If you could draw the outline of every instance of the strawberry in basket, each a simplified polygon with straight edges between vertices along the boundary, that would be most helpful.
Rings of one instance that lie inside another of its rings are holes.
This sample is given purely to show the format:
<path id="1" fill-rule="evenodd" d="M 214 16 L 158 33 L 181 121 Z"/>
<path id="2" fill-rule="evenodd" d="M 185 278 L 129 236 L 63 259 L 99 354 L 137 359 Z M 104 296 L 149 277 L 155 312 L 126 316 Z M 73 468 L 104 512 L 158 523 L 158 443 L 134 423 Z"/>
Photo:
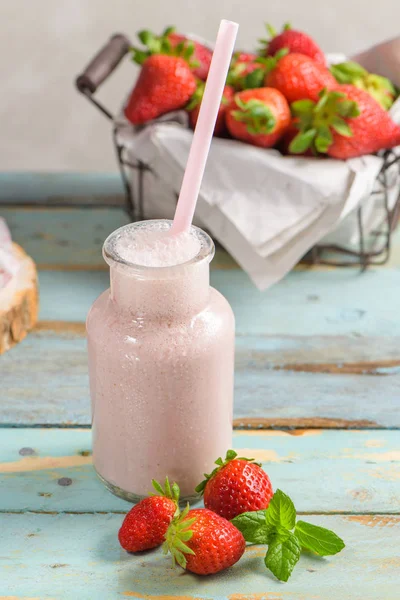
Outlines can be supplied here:
<path id="1" fill-rule="evenodd" d="M 397 95 L 395 87 L 390 80 L 382 76 L 370 73 L 356 62 L 350 61 L 333 65 L 329 68 L 337 81 L 342 84 L 351 84 L 366 91 L 386 110 L 391 107 Z"/>
<path id="2" fill-rule="evenodd" d="M 271 25 L 267 24 L 267 30 L 271 37 L 270 41 L 266 39 L 260 40 L 262 47 L 259 53 L 264 56 L 275 56 L 277 52 L 284 48 L 288 49 L 289 53 L 296 53 L 308 56 L 321 65 L 325 66 L 326 62 L 324 54 L 321 49 L 310 36 L 300 31 L 291 29 L 290 24 L 285 24 L 282 32 L 278 35 L 276 31 Z"/>
<path id="3" fill-rule="evenodd" d="M 287 53 L 287 49 L 282 49 L 273 57 L 268 57 L 263 61 L 266 71 L 264 85 L 278 89 L 285 97 L 289 103 L 299 100 L 307 99 L 317 101 L 321 90 L 325 88 L 330 89 L 334 88 L 337 84 L 336 80 L 326 67 L 316 62 L 311 58 L 305 55 L 296 53 Z"/>
<path id="4" fill-rule="evenodd" d="M 145 59 L 138 79 L 124 110 L 125 117 L 132 123 L 137 125 L 145 123 L 166 113 L 183 108 L 196 90 L 196 80 L 187 61 L 188 57 L 172 56 L 165 54 L 154 54 Z"/>
<path id="5" fill-rule="evenodd" d="M 225 116 L 229 105 L 234 95 L 234 90 L 230 85 L 226 85 L 224 88 L 223 94 L 214 129 L 214 136 L 223 136 L 226 132 Z M 195 128 L 200 110 L 201 103 L 204 92 L 205 86 L 204 82 L 199 81 L 195 92 L 186 108 L 189 113 L 190 126 L 193 130 Z"/>
<path id="6" fill-rule="evenodd" d="M 291 119 L 289 106 L 285 98 L 277 89 L 269 88 L 260 88 L 241 91 L 235 95 L 226 113 L 226 124 L 231 135 L 235 138 L 257 146 L 266 148 L 274 146 L 284 134 L 290 123 Z"/>
<path id="7" fill-rule="evenodd" d="M 400 127 L 393 121 L 388 113 L 365 91 L 351 85 L 338 85 L 334 90 L 321 92 L 318 103 L 310 100 L 302 100 L 295 102 L 291 105 L 292 112 L 298 120 L 297 126 L 299 131 L 290 144 L 289 149 L 291 153 L 300 154 L 311 148 L 316 152 L 326 154 L 331 157 L 345 160 L 351 158 L 374 153 L 400 145 Z"/>
<path id="8" fill-rule="evenodd" d="M 264 77 L 264 72 L 263 65 L 258 62 L 259 56 L 253 53 L 237 52 L 233 54 L 233 55 L 227 79 L 227 83 L 232 86 L 235 90 L 239 91 L 245 89 L 259 87 L 262 85 Z"/>
<path id="9" fill-rule="evenodd" d="M 182 51 L 192 48 L 192 53 L 191 68 L 194 75 L 201 80 L 205 81 L 207 77 L 212 57 L 212 51 L 202 44 L 176 32 L 175 27 L 171 26 L 166 28 L 163 33 L 159 36 L 154 35 L 151 31 L 145 30 L 139 32 L 138 37 L 146 49 L 142 50 L 136 48 L 132 48 L 133 56 L 133 60 L 139 64 L 143 64 L 145 58 L 153 54 L 176 54 L 181 55 Z"/>

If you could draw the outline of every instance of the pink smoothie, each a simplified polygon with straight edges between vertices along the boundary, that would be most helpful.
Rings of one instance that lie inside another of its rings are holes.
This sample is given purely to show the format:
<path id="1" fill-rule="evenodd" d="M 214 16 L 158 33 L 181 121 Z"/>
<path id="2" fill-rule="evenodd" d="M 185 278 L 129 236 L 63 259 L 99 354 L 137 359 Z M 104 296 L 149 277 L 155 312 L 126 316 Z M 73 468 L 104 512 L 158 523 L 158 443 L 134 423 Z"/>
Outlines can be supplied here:
<path id="1" fill-rule="evenodd" d="M 110 266 L 111 287 L 96 300 L 89 313 L 87 322 L 90 380 L 93 420 L 93 455 L 95 468 L 107 486 L 115 493 L 133 501 L 151 492 L 151 479 L 163 480 L 166 476 L 178 482 L 184 497 L 195 496 L 194 488 L 213 467 L 215 459 L 225 454 L 232 444 L 232 423 L 234 348 L 234 318 L 231 308 L 223 296 L 209 285 L 209 264 L 213 256 L 214 246 L 208 235 L 193 226 L 188 233 L 171 238 L 169 221 L 150 221 L 125 226 L 110 236 L 104 245 L 104 255 Z"/>

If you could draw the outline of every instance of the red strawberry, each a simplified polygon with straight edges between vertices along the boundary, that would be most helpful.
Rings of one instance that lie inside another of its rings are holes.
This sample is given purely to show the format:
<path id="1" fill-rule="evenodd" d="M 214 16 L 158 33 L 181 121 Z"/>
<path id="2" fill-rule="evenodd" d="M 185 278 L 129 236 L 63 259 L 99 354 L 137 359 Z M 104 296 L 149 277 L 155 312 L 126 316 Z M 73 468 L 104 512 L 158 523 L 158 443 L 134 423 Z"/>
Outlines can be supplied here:
<path id="1" fill-rule="evenodd" d="M 129 552 L 135 552 L 147 550 L 161 545 L 164 541 L 165 535 L 172 520 L 178 509 L 179 495 L 179 488 L 175 482 L 171 487 L 167 477 L 165 483 L 165 491 L 157 482 L 153 480 L 153 486 L 160 495 L 153 495 L 143 500 L 133 507 L 125 517 L 118 535 L 119 541 L 122 547 Z"/>
<path id="2" fill-rule="evenodd" d="M 187 63 L 183 58 L 165 55 L 152 55 L 145 60 L 138 79 L 129 99 L 124 111 L 126 118 L 134 124 L 143 124 L 164 114 L 184 107 L 196 89 L 196 81 Z"/>
<path id="3" fill-rule="evenodd" d="M 299 121 L 301 131 L 293 140 L 290 145 L 290 150 L 295 153 L 302 152 L 311 147 L 319 152 L 324 153 L 331 157 L 345 160 L 351 158 L 374 153 L 400 145 L 400 126 L 394 123 L 389 114 L 365 91 L 350 85 L 338 85 L 335 90 L 322 93 L 318 103 L 310 101 L 300 101 L 292 104 L 292 111 Z"/>
<path id="4" fill-rule="evenodd" d="M 220 136 L 226 133 L 225 115 L 228 107 L 234 95 L 234 91 L 232 87 L 228 85 L 225 85 L 223 94 L 214 130 L 214 136 Z M 199 83 L 195 93 L 190 102 L 185 109 L 189 111 L 190 124 L 193 130 L 196 125 L 200 109 L 201 102 L 204 91 L 204 83 Z"/>
<path id="5" fill-rule="evenodd" d="M 236 452 L 229 450 L 224 461 L 220 457 L 216 462 L 217 468 L 209 475 L 205 475 L 206 479 L 196 488 L 197 492 L 204 493 L 204 503 L 207 508 L 212 510 L 221 516 L 229 520 L 244 512 L 255 511 L 267 508 L 273 495 L 272 485 L 268 476 L 258 463 L 253 462 L 254 459 L 238 458 Z"/>
<path id="6" fill-rule="evenodd" d="M 282 136 L 289 124 L 291 119 L 288 103 L 278 90 L 270 88 L 259 88 L 240 92 L 235 95 L 226 113 L 226 123 L 229 131 L 233 137 L 260 147 L 272 147 Z"/>
<path id="7" fill-rule="evenodd" d="M 193 60 L 199 64 L 197 66 L 193 66 L 192 71 L 195 76 L 204 81 L 206 81 L 212 58 L 212 51 L 204 45 L 185 36 L 174 32 L 173 32 L 168 35 L 168 39 L 170 42 L 172 47 L 175 48 L 180 43 L 190 43 L 194 44 L 194 51 L 192 56 Z"/>
<path id="8" fill-rule="evenodd" d="M 291 53 L 284 56 L 276 61 L 275 66 L 271 62 L 264 81 L 265 86 L 273 87 L 279 90 L 285 97 L 289 103 L 304 99 L 308 99 L 317 101 L 319 92 L 324 88 L 333 89 L 337 84 L 335 79 L 331 73 L 323 66 L 317 63 L 311 58 L 301 54 Z"/>
<path id="9" fill-rule="evenodd" d="M 258 87 L 262 84 L 264 77 L 264 70 L 262 64 L 255 62 L 260 58 L 256 54 L 240 52 L 237 52 L 233 55 L 227 79 L 227 83 L 233 86 L 235 90 L 239 91 L 244 89 Z"/>
<path id="10" fill-rule="evenodd" d="M 241 532 L 227 520 L 207 509 L 201 509 L 189 510 L 189 505 L 178 518 L 173 520 L 167 531 L 164 547 L 164 553 L 171 552 L 174 564 L 176 562 L 184 568 L 194 573 L 201 575 L 213 574 L 228 568 L 235 564 L 241 557 L 245 550 L 245 540 Z"/>
<path id="11" fill-rule="evenodd" d="M 271 40 L 265 40 L 265 46 L 263 54 L 269 56 L 273 56 L 280 50 L 284 48 L 288 49 L 290 53 L 296 53 L 308 56 L 321 65 L 325 66 L 326 62 L 324 54 L 320 48 L 310 36 L 300 31 L 291 29 L 290 25 L 286 24 L 282 32 L 279 35 L 271 26 L 267 25 L 267 28 L 272 38 Z"/>
<path id="12" fill-rule="evenodd" d="M 131 48 L 133 60 L 139 64 L 143 64 L 144 60 L 148 57 L 155 54 L 163 54 L 182 57 L 187 60 L 194 75 L 200 79 L 206 80 L 208 73 L 212 57 L 212 51 L 202 44 L 175 32 L 175 27 L 167 27 L 161 35 L 157 36 L 149 30 L 143 30 L 138 33 L 138 38 L 145 47 L 145 49 Z"/>
<path id="13" fill-rule="evenodd" d="M 364 90 L 370 94 L 385 110 L 389 109 L 395 101 L 397 95 L 395 87 L 390 80 L 379 75 L 370 73 L 356 62 L 348 61 L 343 63 L 332 65 L 330 69 L 337 81 L 342 84 L 351 84 Z"/>

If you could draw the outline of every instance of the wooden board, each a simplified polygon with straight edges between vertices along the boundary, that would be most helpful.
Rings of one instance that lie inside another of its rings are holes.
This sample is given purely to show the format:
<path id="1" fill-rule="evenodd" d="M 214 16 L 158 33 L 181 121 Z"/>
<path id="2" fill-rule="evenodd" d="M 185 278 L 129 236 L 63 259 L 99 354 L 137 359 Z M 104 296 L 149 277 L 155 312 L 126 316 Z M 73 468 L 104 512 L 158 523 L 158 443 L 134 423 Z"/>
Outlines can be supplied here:
<path id="1" fill-rule="evenodd" d="M 211 272 L 211 283 L 227 297 L 235 313 L 237 334 L 257 336 L 273 335 L 314 336 L 327 335 L 357 337 L 371 336 L 400 337 L 400 324 L 397 294 L 400 287 L 400 270 L 384 269 L 380 272 L 371 271 L 362 275 L 351 270 L 333 271 L 299 271 L 291 273 L 287 278 L 266 292 L 259 292 L 250 282 L 243 271 L 222 269 Z M 59 320 L 84 322 L 89 308 L 96 297 L 109 286 L 109 280 L 107 271 L 85 271 L 40 271 L 39 278 L 41 289 L 41 320 Z"/>
<path id="2" fill-rule="evenodd" d="M 35 265 L 33 261 L 19 245 L 13 244 L 14 255 L 19 265 L 18 271 L 14 277 L 9 281 L 7 285 L 0 290 L 0 354 L 8 350 L 23 339 L 36 323 L 38 315 L 38 288 L 37 273 Z"/>
<path id="3" fill-rule="evenodd" d="M 400 371 L 397 351 L 400 346 L 398 338 L 366 338 L 349 340 L 345 349 L 345 340 L 340 337 L 252 337 L 242 336 L 237 339 L 236 351 L 235 403 L 234 414 L 236 427 L 400 427 L 398 404 L 400 384 Z M 25 342 L 3 357 L 0 363 L 0 377 L 4 395 L 0 420 L 1 425 L 90 425 L 90 415 L 85 328 L 83 323 L 47 323 L 41 322 Z M 383 385 L 385 390 L 385 402 L 376 402 Z M 21 364 L 26 365 L 21 378 Z M 346 357 L 345 362 L 339 362 L 341 355 Z"/>
<path id="4" fill-rule="evenodd" d="M 279 487 L 291 496 L 298 511 L 305 513 L 352 513 L 386 512 L 400 514 L 400 431 L 350 431 L 302 430 L 293 435 L 287 432 L 271 431 L 234 432 L 234 446 L 241 455 L 250 456 L 262 462 L 275 488 Z M 87 430 L 31 429 L 2 429 L 0 438 L 0 511 L 34 511 L 61 512 L 126 511 L 130 505 L 109 493 L 96 477 L 91 464 L 91 432 Z M 71 479 L 69 486 L 59 485 L 60 478 Z"/>
<path id="5" fill-rule="evenodd" d="M 282 584 L 269 575 L 263 564 L 265 548 L 261 546 L 249 548 L 236 566 L 218 575 L 201 578 L 171 567 L 170 560 L 158 550 L 137 555 L 129 555 L 119 548 L 117 533 L 121 523 L 121 515 L 100 514 L 18 515 L 0 515 L 1 543 L 0 577 L 1 585 L 0 600 L 115 600 L 119 599 L 154 600 L 335 600 L 397 600 L 398 594 L 400 560 L 398 550 L 398 540 L 400 536 L 400 517 L 389 516 L 308 516 L 307 521 L 332 529 L 345 539 L 347 546 L 341 554 L 324 559 L 303 555 L 288 583 Z"/>

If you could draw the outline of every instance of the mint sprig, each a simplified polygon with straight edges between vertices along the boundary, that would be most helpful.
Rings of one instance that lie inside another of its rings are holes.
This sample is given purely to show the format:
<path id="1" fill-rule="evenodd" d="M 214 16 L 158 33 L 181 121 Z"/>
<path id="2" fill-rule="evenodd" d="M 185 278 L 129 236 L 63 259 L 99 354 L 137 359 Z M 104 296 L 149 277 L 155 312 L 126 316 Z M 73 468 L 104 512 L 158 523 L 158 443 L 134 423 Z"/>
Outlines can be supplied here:
<path id="1" fill-rule="evenodd" d="M 296 510 L 292 500 L 279 489 L 275 493 L 267 509 L 244 513 L 234 518 L 232 522 L 242 533 L 246 541 L 252 544 L 263 544 L 268 545 L 268 550 L 264 560 L 266 567 L 281 581 L 287 581 L 300 557 L 301 550 L 305 549 L 321 556 L 333 555 L 341 551 L 345 546 L 343 540 L 332 531 L 300 520 L 296 522 Z"/>
<path id="2" fill-rule="evenodd" d="M 345 547 L 344 541 L 332 531 L 303 521 L 297 521 L 295 528 L 295 534 L 299 541 L 302 547 L 315 553 L 321 556 L 333 555 L 337 553 Z"/>
<path id="3" fill-rule="evenodd" d="M 278 534 L 276 537 L 269 545 L 267 553 L 264 560 L 266 567 L 281 581 L 287 582 L 295 566 L 299 560 L 301 551 L 301 546 L 295 534 L 289 532 L 288 537 Z"/>

